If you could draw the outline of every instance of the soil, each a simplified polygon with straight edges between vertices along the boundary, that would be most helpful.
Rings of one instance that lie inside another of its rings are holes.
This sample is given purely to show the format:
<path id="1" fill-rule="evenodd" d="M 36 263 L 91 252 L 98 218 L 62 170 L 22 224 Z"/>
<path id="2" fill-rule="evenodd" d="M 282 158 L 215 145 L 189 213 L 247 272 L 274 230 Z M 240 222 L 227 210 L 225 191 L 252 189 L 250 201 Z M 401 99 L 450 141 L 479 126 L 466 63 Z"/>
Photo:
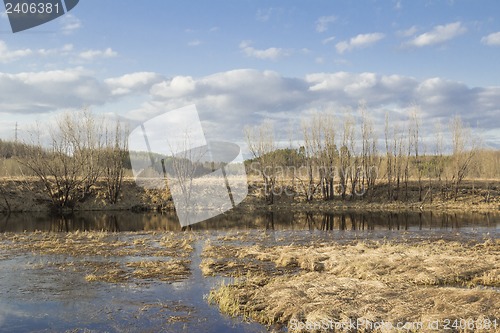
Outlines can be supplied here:
<path id="1" fill-rule="evenodd" d="M 410 182 L 407 195 L 404 187 L 400 193 L 400 200 L 387 200 L 387 186 L 381 183 L 370 193 L 363 197 L 355 197 L 342 199 L 338 197 L 328 201 L 322 200 L 319 196 L 310 202 L 306 202 L 303 195 L 296 193 L 289 195 L 279 194 L 279 185 L 273 204 L 269 205 L 265 201 L 262 194 L 262 184 L 252 179 L 249 183 L 249 196 L 236 208 L 245 213 L 250 213 L 255 210 L 263 211 L 267 210 L 314 211 L 336 211 L 349 210 L 384 211 L 421 210 L 458 211 L 500 211 L 500 180 L 467 180 L 463 184 L 457 198 L 453 198 L 451 188 L 434 188 L 431 193 L 427 187 L 422 191 L 422 198 L 420 202 L 417 181 Z M 104 183 L 99 181 L 93 189 L 93 195 L 76 204 L 75 210 L 82 211 L 145 210 L 173 210 L 174 206 L 170 196 L 166 193 L 158 190 L 147 190 L 136 185 L 132 178 L 125 178 L 123 184 L 123 188 L 117 204 L 111 204 L 106 200 L 104 192 Z M 0 212 L 44 212 L 50 210 L 50 199 L 43 191 L 41 183 L 36 178 L 0 178 Z"/>

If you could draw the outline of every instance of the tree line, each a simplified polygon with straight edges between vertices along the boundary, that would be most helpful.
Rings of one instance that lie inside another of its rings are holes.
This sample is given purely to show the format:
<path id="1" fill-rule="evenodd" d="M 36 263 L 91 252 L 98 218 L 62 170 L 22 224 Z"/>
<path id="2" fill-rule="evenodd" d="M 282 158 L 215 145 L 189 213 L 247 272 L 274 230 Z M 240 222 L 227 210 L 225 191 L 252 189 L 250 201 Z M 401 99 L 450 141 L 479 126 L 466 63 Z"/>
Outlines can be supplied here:
<path id="1" fill-rule="evenodd" d="M 301 122 L 298 141 L 290 139 L 288 148 L 280 148 L 275 136 L 273 124 L 268 120 L 257 126 L 245 128 L 245 137 L 253 159 L 247 161 L 248 173 L 259 176 L 262 180 L 265 200 L 271 204 L 277 194 L 302 194 L 307 202 L 317 198 L 325 200 L 367 198 L 371 200 L 375 194 L 375 189 L 383 186 L 386 190 L 384 196 L 391 201 L 410 201 L 411 183 L 416 184 L 418 201 L 433 200 L 437 193 L 444 199 L 456 199 L 459 195 L 459 190 L 465 178 L 469 176 L 482 177 L 500 177 L 495 161 L 499 160 L 498 152 L 481 149 L 480 141 L 474 136 L 470 128 L 457 116 L 450 119 L 447 129 L 437 125 L 431 135 L 427 134 L 424 141 L 419 106 L 413 106 L 405 122 L 393 122 L 387 113 L 382 133 L 377 133 L 372 120 L 368 115 L 366 106 L 360 105 L 358 113 L 347 112 L 340 116 L 330 113 L 316 113 Z M 491 161 L 486 171 L 487 159 Z"/>

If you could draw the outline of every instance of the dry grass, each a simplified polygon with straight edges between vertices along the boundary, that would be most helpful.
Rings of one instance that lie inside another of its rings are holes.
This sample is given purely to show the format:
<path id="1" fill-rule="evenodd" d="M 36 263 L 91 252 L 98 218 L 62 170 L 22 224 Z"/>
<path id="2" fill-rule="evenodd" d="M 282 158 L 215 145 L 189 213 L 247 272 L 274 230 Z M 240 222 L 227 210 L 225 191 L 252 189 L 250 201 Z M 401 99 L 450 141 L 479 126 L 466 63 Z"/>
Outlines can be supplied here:
<path id="1" fill-rule="evenodd" d="M 223 285 L 210 293 L 209 301 L 218 304 L 222 312 L 232 315 L 241 315 L 268 325 L 285 325 L 291 331 L 301 331 L 305 326 L 295 326 L 290 323 L 320 323 L 328 320 L 339 323 L 351 320 L 368 320 L 372 322 L 425 322 L 424 329 L 432 320 L 459 319 L 473 320 L 496 319 L 500 325 L 500 240 L 488 240 L 479 244 L 466 244 L 443 240 L 434 242 L 429 241 L 417 242 L 394 241 L 390 242 L 358 241 L 347 244 L 324 242 L 315 246 L 301 245 L 235 247 L 230 250 L 238 258 L 275 265 L 275 270 L 261 270 L 256 274 L 242 274 L 232 285 Z M 227 270 L 213 269 L 209 273 L 228 274 Z M 284 268 L 291 270 L 275 274 L 278 270 Z M 213 249 L 206 253 L 218 253 Z M 214 258 L 205 258 L 209 262 Z"/>
<path id="2" fill-rule="evenodd" d="M 186 278 L 190 273 L 189 265 L 191 261 L 185 260 L 171 260 L 169 261 L 144 261 L 128 263 L 127 267 L 134 269 L 133 273 L 134 277 L 141 279 L 153 279 L 172 282 Z"/>
<path id="3" fill-rule="evenodd" d="M 99 232 L 47 233 L 35 232 L 36 233 L 13 234 L 0 234 L 0 250 L 5 249 L 11 254 L 31 253 L 44 256 L 63 256 L 72 260 L 48 262 L 46 265 L 54 266 L 63 271 L 68 270 L 84 272 L 86 281 L 91 282 L 98 281 L 116 283 L 139 279 L 144 280 L 157 280 L 169 282 L 177 281 L 188 277 L 190 273 L 190 256 L 193 250 L 191 243 L 197 237 L 190 233 L 177 233 L 170 232 L 158 234 L 154 233 L 123 233 L 119 234 Z"/>

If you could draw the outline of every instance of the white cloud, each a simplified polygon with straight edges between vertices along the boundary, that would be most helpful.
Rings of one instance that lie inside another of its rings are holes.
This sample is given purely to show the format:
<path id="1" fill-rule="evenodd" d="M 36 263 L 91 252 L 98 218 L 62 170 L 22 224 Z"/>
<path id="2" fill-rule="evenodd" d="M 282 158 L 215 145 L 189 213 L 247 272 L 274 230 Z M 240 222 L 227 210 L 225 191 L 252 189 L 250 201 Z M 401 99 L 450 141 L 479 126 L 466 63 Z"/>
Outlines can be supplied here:
<path id="1" fill-rule="evenodd" d="M 334 39 L 335 41 L 335 36 L 331 36 L 331 37 L 326 38 L 322 40 L 322 44 L 326 45 L 327 44 L 333 41 Z"/>
<path id="2" fill-rule="evenodd" d="M 42 56 L 49 56 L 53 55 L 66 56 L 70 54 L 74 49 L 74 46 L 71 44 L 66 44 L 59 48 L 49 49 L 40 49 L 36 50 L 36 53 Z"/>
<path id="3" fill-rule="evenodd" d="M 71 34 L 82 27 L 82 23 L 81 22 L 78 18 L 71 14 L 67 14 L 62 17 L 60 22 L 61 22 L 62 27 L 61 28 L 62 32 L 67 35 Z"/>
<path id="4" fill-rule="evenodd" d="M 483 37 L 481 40 L 482 43 L 486 45 L 493 46 L 499 46 L 500 44 L 500 32 L 495 32 L 497 33 L 492 33 L 487 36 Z"/>
<path id="5" fill-rule="evenodd" d="M 319 18 L 318 19 L 316 22 L 316 31 L 321 33 L 327 31 L 329 27 L 329 25 L 337 20 L 337 17 L 333 15 L 331 16 L 323 16 Z"/>
<path id="6" fill-rule="evenodd" d="M 436 26 L 430 31 L 419 35 L 406 44 L 417 47 L 421 47 L 443 43 L 459 36 L 463 34 L 468 30 L 463 26 L 461 22 L 457 21 L 446 25 L 440 25 Z"/>
<path id="7" fill-rule="evenodd" d="M 386 36 L 382 33 L 374 33 L 360 34 L 352 38 L 348 41 L 342 41 L 336 44 L 336 49 L 339 54 L 341 54 L 347 51 L 350 51 L 357 48 L 363 48 L 371 45 L 383 39 Z"/>
<path id="8" fill-rule="evenodd" d="M 360 100 L 365 100 L 369 108 L 379 110 L 390 108 L 404 114 L 407 107 L 414 102 L 421 106 L 427 123 L 432 124 L 436 118 L 459 114 L 468 122 L 475 123 L 475 118 L 480 116 L 482 124 L 494 128 L 500 126 L 500 119 L 496 118 L 500 96 L 500 90 L 491 87 L 481 88 L 469 88 L 465 84 L 440 78 L 432 78 L 425 80 L 399 75 L 380 75 L 368 72 L 362 73 L 339 72 L 333 73 L 312 73 L 302 78 L 289 78 L 272 71 L 242 70 L 233 70 L 199 78 L 180 76 L 157 84 L 151 89 L 152 101 L 145 104 L 144 114 L 150 116 L 193 103 L 197 105 L 200 112 L 204 112 L 203 120 L 209 121 L 216 134 L 237 137 L 245 125 L 254 124 L 266 117 L 279 121 L 285 115 L 296 120 L 306 116 L 306 111 L 313 109 L 331 109 L 339 112 L 347 107 L 356 108 Z M 143 114 L 140 108 L 133 112 L 138 117 Z"/>
<path id="9" fill-rule="evenodd" d="M 409 37 L 413 36 L 417 33 L 418 29 L 416 25 L 413 26 L 409 28 L 404 30 L 400 30 L 396 32 L 397 35 L 401 37 Z"/>
<path id="10" fill-rule="evenodd" d="M 10 50 L 7 45 L 4 41 L 0 40 L 0 63 L 7 63 L 29 56 L 33 54 L 32 50 L 28 48 L 29 49 Z"/>
<path id="11" fill-rule="evenodd" d="M 104 81 L 111 91 L 112 95 L 116 96 L 148 91 L 153 85 L 162 81 L 163 77 L 157 73 L 149 72 L 137 72 L 124 75 L 119 77 L 106 79 Z"/>
<path id="12" fill-rule="evenodd" d="M 285 49 L 273 47 L 265 49 L 256 49 L 251 46 L 252 42 L 250 41 L 242 41 L 238 47 L 244 52 L 246 56 L 260 59 L 265 60 L 276 60 L 283 57 L 287 56 L 291 53 Z"/>
<path id="13" fill-rule="evenodd" d="M 0 109 L 7 113 L 40 113 L 52 111 L 65 108 L 79 108 L 85 105 L 96 105 L 105 103 L 108 99 L 110 95 L 109 90 L 104 84 L 81 68 L 75 68 L 73 69 L 36 72 L 26 72 L 14 74 L 0 73 Z"/>
<path id="14" fill-rule="evenodd" d="M 97 58 L 109 58 L 116 57 L 118 54 L 110 48 L 106 48 L 105 50 L 89 50 L 79 53 L 79 58 L 89 61 L 94 60 Z"/>
<path id="15" fill-rule="evenodd" d="M 156 73 L 148 72 L 137 72 L 103 80 L 96 78 L 95 74 L 80 68 L 64 70 L 20 73 L 16 74 L 0 73 L 0 110 L 7 115 L 45 113 L 63 109 L 80 108 L 85 104 L 90 107 L 118 103 L 120 113 L 136 119 L 144 120 L 172 109 L 196 103 L 202 121 L 207 125 L 207 136 L 233 140 L 242 136 L 243 126 L 259 123 L 265 116 L 280 122 L 284 117 L 299 120 L 307 116 L 310 110 L 327 110 L 340 113 L 346 108 L 356 108 L 360 100 L 366 101 L 369 110 L 373 110 L 376 122 L 383 123 L 383 113 L 388 109 L 403 115 L 408 106 L 415 102 L 422 108 L 423 124 L 432 125 L 437 118 L 445 118 L 456 114 L 461 115 L 465 122 L 482 126 L 479 130 L 494 131 L 500 127 L 499 107 L 500 103 L 500 87 L 469 87 L 463 83 L 437 77 L 422 80 L 402 75 L 380 75 L 372 72 L 356 73 L 349 72 L 311 73 L 302 78 L 286 77 L 277 72 L 242 69 L 217 73 L 203 77 L 179 76 L 167 79 Z M 138 103 L 126 110 L 129 95 L 139 95 Z"/>
<path id="16" fill-rule="evenodd" d="M 169 81 L 163 81 L 151 87 L 151 93 L 153 96 L 165 98 L 177 98 L 188 95 L 195 90 L 195 82 L 192 77 L 188 76 L 177 76 Z"/>

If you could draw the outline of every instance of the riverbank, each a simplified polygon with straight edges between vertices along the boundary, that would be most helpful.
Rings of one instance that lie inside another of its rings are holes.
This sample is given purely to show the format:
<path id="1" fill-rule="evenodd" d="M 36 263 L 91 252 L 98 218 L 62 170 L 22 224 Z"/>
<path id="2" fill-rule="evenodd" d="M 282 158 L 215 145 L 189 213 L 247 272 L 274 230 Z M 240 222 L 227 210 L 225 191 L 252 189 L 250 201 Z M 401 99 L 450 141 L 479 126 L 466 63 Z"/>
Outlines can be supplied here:
<path id="1" fill-rule="evenodd" d="M 262 194 L 262 185 L 257 181 L 250 181 L 249 188 L 249 196 L 236 208 L 242 212 L 283 210 L 296 211 L 314 211 L 318 212 L 363 210 L 364 211 L 417 211 L 422 210 L 482 212 L 487 211 L 500 211 L 500 180 L 467 180 L 463 185 L 456 200 L 450 197 L 451 188 L 433 188 L 431 192 L 427 186 L 422 193 L 422 200 L 419 200 L 419 194 L 417 182 L 410 182 L 408 190 L 401 189 L 399 200 L 387 200 L 387 187 L 382 183 L 376 186 L 373 192 L 363 197 L 356 196 L 344 199 L 337 197 L 332 200 L 325 201 L 318 197 L 307 203 L 304 196 L 296 192 L 292 193 L 283 191 L 278 188 L 273 204 L 266 204 Z M 168 193 L 154 189 L 145 189 L 137 186 L 132 178 L 126 178 L 123 182 L 122 191 L 117 203 L 111 205 L 105 198 L 105 182 L 98 181 L 91 195 L 76 204 L 75 211 L 105 211 L 128 210 L 139 211 L 154 210 L 174 210 L 174 205 Z M 22 177 L 0 179 L 0 212 L 50 212 L 51 202 L 48 196 L 44 193 L 42 185 L 36 178 Z"/>

